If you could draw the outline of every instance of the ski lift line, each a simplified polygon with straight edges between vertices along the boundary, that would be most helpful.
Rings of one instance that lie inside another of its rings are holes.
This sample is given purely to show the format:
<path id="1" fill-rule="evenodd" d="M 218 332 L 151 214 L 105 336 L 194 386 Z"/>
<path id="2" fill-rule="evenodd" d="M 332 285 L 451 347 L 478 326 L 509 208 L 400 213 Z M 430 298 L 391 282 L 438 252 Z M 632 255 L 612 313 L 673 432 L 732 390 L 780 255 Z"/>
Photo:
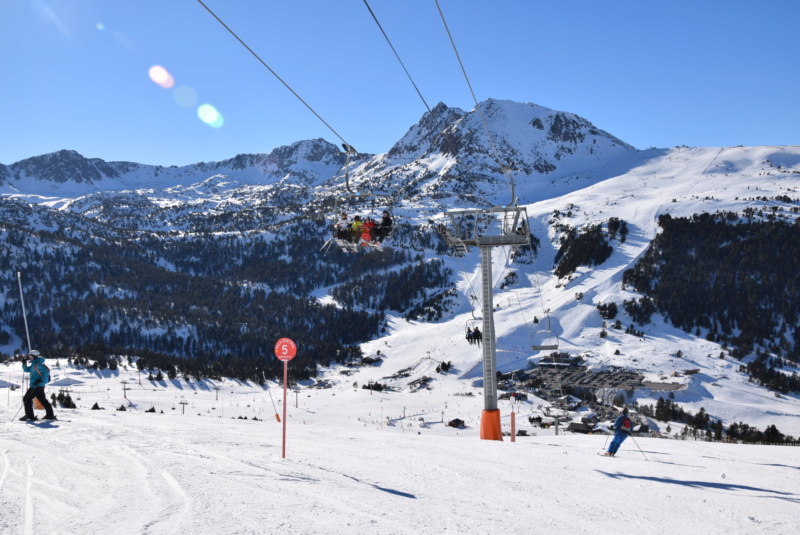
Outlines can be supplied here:
<path id="1" fill-rule="evenodd" d="M 479 305 L 481 309 L 483 308 L 481 298 L 481 292 L 476 291 L 473 285 L 473 280 L 477 277 L 477 273 L 474 273 L 472 277 L 468 276 L 466 277 L 470 293 L 469 300 L 471 308 L 471 313 L 473 320 L 479 320 L 475 316 L 475 308 L 472 302 L 474 300 L 470 297 L 474 296 Z M 457 256 L 458 260 L 462 267 L 463 273 L 467 274 L 467 271 L 461 256 Z M 453 246 L 454 250 L 456 248 Z"/>
<path id="2" fill-rule="evenodd" d="M 223 21 L 201 0 L 196 0 L 230 33 L 271 73 L 301 102 L 339 139 L 344 143 L 347 144 L 346 140 L 334 129 L 296 92 L 271 68 L 229 27 Z"/>
<path id="3" fill-rule="evenodd" d="M 369 4 L 367 0 L 363 0 L 366 6 L 395 55 L 413 86 L 429 113 L 431 112 L 431 109 L 424 98 L 421 92 L 408 71 L 398 53 L 392 44 L 383 28 Z M 446 131 L 448 127 L 446 124 L 435 140 L 438 140 L 440 136 L 444 135 L 444 140 L 451 152 L 455 153 L 455 148 L 450 137 L 445 131 Z"/>
<path id="4" fill-rule="evenodd" d="M 534 277 L 539 294 L 539 298 L 543 314 L 547 320 L 547 326 L 549 331 L 551 327 L 550 322 L 550 318 L 549 309 L 545 307 L 543 299 L 543 292 L 541 287 L 536 269 L 535 260 L 534 262 Z"/>
<path id="5" fill-rule="evenodd" d="M 516 298 L 518 307 L 520 312 L 522 316 L 523 322 L 526 328 L 528 328 L 528 322 L 517 291 L 516 289 L 512 289 Z M 504 247 L 504 251 L 506 258 L 506 269 L 510 264 L 510 256 L 508 253 L 509 249 Z M 522 383 L 520 379 L 517 375 L 515 370 L 512 369 L 512 379 L 518 383 Z M 509 360 L 507 356 L 503 354 L 504 363 L 506 366 L 509 364 Z M 532 323 L 531 324 L 531 331 L 533 330 Z M 505 350 L 507 352 L 511 351 Z"/>
<path id="6" fill-rule="evenodd" d="M 429 113 L 431 110 L 413 79 L 408 71 L 399 55 L 390 40 L 369 4 L 366 0 L 363 1 L 380 30 L 396 57 L 413 86 Z"/>
<path id="7" fill-rule="evenodd" d="M 490 132 L 484 115 L 480 107 L 464 66 L 451 33 L 448 26 L 438 0 L 434 0 L 457 59 L 465 78 L 468 87 L 472 96 L 491 145 L 495 158 L 500 166 L 507 183 L 511 191 L 511 206 L 516 206 L 517 202 L 513 178 L 502 162 L 497 151 L 493 138 Z"/>
<path id="8" fill-rule="evenodd" d="M 518 307 L 522 316 L 523 322 L 526 327 L 528 327 L 528 323 L 523 306 L 522 306 L 518 291 L 513 287 L 512 290 L 516 299 Z M 509 248 L 504 248 L 504 252 L 506 256 L 506 266 L 509 266 L 511 262 L 509 252 Z M 531 322 L 531 327 L 533 324 Z M 510 271 L 510 269 L 507 270 Z"/>

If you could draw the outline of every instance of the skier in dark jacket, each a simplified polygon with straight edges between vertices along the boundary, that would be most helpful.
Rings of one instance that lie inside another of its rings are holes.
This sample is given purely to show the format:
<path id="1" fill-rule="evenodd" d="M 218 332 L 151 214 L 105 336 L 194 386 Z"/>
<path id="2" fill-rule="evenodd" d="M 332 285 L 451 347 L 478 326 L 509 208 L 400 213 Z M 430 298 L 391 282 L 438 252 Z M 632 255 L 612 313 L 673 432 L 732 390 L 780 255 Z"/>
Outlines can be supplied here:
<path id="1" fill-rule="evenodd" d="M 383 211 L 382 218 L 378 225 L 376 230 L 377 238 L 378 243 L 382 243 L 386 237 L 388 237 L 392 230 L 393 222 L 392 218 L 390 216 L 388 211 Z"/>
<path id="2" fill-rule="evenodd" d="M 53 408 L 45 394 L 45 386 L 50 380 L 50 374 L 49 369 L 45 364 L 45 360 L 38 351 L 33 350 L 28 354 L 31 359 L 29 364 L 23 361 L 22 365 L 23 371 L 30 374 L 30 387 L 25 394 L 23 398 L 23 403 L 25 410 L 25 415 L 19 420 L 24 421 L 33 421 L 37 419 L 33 411 L 33 402 L 35 397 L 39 401 L 44 408 L 46 412 L 44 419 L 49 420 L 57 419 L 53 412 Z"/>
<path id="3" fill-rule="evenodd" d="M 614 439 L 612 440 L 608 450 L 605 455 L 610 456 L 614 456 L 625 439 L 629 436 L 632 431 L 632 422 L 628 415 L 629 413 L 628 409 L 624 408 L 621 416 L 618 417 L 612 427 L 615 431 Z"/>

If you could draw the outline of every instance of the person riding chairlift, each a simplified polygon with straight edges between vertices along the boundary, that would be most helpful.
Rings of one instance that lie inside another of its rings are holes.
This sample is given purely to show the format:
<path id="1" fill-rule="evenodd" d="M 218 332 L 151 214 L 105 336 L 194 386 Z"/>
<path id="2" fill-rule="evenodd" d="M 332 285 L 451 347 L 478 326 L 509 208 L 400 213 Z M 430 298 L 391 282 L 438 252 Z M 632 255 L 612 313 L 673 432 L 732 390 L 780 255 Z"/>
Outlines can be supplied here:
<path id="1" fill-rule="evenodd" d="M 366 218 L 362 225 L 361 234 L 360 245 L 367 245 L 373 242 L 373 235 L 375 224 L 373 220 L 369 218 Z"/>
<path id="2" fill-rule="evenodd" d="M 341 213 L 341 219 L 334 224 L 335 237 L 340 240 L 348 241 L 348 236 L 350 224 L 347 218 L 347 213 Z"/>
<path id="3" fill-rule="evenodd" d="M 363 223 L 361 220 L 360 216 L 356 215 L 350 227 L 350 241 L 353 243 L 358 243 L 360 236 L 361 236 Z"/>
<path id="4" fill-rule="evenodd" d="M 382 218 L 379 224 L 376 232 L 377 236 L 377 242 L 382 243 L 386 237 L 390 234 L 393 224 L 392 218 L 390 216 L 388 211 L 383 211 Z"/>

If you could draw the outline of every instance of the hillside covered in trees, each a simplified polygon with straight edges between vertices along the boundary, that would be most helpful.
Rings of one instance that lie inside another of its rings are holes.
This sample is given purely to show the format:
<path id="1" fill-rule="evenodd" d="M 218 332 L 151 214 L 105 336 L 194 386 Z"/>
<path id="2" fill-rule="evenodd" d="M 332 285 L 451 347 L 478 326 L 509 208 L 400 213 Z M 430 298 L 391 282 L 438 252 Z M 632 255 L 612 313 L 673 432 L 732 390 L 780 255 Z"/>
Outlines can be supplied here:
<path id="1" fill-rule="evenodd" d="M 295 379 L 315 376 L 317 368 L 361 356 L 358 344 L 379 334 L 387 309 L 410 315 L 441 315 L 440 302 L 427 303 L 430 294 L 440 294 L 452 286 L 451 276 L 441 262 L 426 262 L 421 252 L 398 247 L 371 254 L 345 254 L 337 249 L 326 253 L 320 251 L 328 235 L 323 221 L 305 221 L 256 232 L 184 233 L 148 233 L 104 227 L 81 218 L 10 200 L 0 202 L 6 224 L 0 230 L 4 247 L 0 255 L 0 283 L 7 293 L 0 315 L 0 344 L 7 345 L 14 336 L 25 341 L 25 328 L 19 299 L 17 273 L 22 284 L 31 338 L 38 349 L 53 357 L 90 359 L 105 367 L 108 355 L 138 355 L 141 368 L 169 371 L 177 366 L 181 372 L 195 377 L 224 376 L 260 381 L 281 372 L 269 341 L 285 336 L 301 341 L 307 358 L 292 370 Z M 311 295 L 320 287 L 331 287 L 344 306 L 321 303 Z M 437 235 L 407 226 L 408 238 L 435 247 Z M 45 230 L 25 223 L 33 218 L 47 222 Z"/>
<path id="2" fill-rule="evenodd" d="M 642 299 L 625 302 L 625 309 L 637 323 L 646 324 L 654 312 L 662 314 L 673 324 L 686 331 L 733 347 L 733 355 L 741 357 L 762 347 L 794 363 L 800 362 L 800 348 L 796 342 L 800 321 L 800 224 L 795 220 L 741 218 L 735 213 L 704 214 L 687 217 L 660 216 L 658 222 L 662 230 L 653 241 L 644 256 L 624 274 L 623 284 L 642 294 Z"/>

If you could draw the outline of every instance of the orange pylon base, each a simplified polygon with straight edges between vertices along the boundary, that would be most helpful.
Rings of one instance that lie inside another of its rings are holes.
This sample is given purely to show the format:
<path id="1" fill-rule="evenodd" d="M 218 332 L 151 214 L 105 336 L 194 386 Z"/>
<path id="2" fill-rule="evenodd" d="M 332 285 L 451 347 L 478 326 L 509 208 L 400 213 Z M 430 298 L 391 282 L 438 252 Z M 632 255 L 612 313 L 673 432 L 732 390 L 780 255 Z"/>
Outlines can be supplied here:
<path id="1" fill-rule="evenodd" d="M 484 410 L 481 417 L 480 438 L 483 440 L 503 440 L 500 419 L 500 410 Z"/>

